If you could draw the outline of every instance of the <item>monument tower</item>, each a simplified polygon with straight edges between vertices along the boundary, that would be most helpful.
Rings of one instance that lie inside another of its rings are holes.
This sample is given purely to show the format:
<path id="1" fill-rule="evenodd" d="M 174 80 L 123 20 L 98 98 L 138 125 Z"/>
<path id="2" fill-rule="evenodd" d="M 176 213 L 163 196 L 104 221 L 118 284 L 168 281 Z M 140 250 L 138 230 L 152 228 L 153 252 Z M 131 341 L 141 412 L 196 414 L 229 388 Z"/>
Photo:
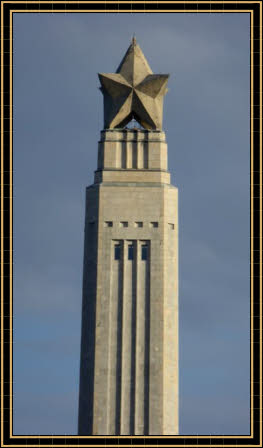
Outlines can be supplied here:
<path id="1" fill-rule="evenodd" d="M 79 435 L 178 435 L 178 190 L 170 184 L 170 175 L 167 169 L 167 146 L 162 128 L 163 100 L 169 75 L 154 75 L 134 37 L 116 73 L 99 74 L 104 101 L 104 125 L 98 147 L 98 166 L 93 184 L 86 189 L 85 241 L 84 252 L 82 327 L 79 408 Z M 140 124 L 137 128 L 126 127 L 133 118 Z"/>

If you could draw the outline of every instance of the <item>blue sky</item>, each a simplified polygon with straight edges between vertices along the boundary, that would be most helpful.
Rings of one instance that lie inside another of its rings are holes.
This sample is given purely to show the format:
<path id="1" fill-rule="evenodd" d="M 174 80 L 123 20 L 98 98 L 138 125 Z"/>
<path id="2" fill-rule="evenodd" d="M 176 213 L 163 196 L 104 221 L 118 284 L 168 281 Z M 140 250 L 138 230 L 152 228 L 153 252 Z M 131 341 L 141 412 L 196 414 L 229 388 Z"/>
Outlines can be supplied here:
<path id="1" fill-rule="evenodd" d="M 249 314 L 249 150 L 249 14 L 112 14 L 108 13 L 52 14 L 15 14 L 14 18 L 14 434 L 77 434 L 77 420 L 80 343 L 82 267 L 83 260 L 85 187 L 93 182 L 93 175 L 97 162 L 97 143 L 103 124 L 103 100 L 99 88 L 98 72 L 115 72 L 134 33 L 154 73 L 170 73 L 169 90 L 164 103 L 164 128 L 168 142 L 169 166 L 173 184 L 179 187 L 180 290 L 180 434 L 249 434 L 250 351 Z"/>

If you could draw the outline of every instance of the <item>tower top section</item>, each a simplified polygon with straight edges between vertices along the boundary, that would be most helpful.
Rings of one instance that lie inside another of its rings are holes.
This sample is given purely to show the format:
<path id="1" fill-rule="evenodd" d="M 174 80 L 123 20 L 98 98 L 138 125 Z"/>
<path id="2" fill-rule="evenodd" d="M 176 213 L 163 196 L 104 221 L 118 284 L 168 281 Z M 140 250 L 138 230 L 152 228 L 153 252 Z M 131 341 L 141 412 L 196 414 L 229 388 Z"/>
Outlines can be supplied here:
<path id="1" fill-rule="evenodd" d="M 162 130 L 163 106 L 163 100 L 167 90 L 168 74 L 153 74 L 151 69 L 140 47 L 137 42 L 134 35 L 131 43 L 116 72 L 107 74 L 102 72 L 98 74 L 101 84 L 100 88 L 104 97 L 104 129 L 124 128 L 134 117 L 143 128 L 151 130 Z"/>

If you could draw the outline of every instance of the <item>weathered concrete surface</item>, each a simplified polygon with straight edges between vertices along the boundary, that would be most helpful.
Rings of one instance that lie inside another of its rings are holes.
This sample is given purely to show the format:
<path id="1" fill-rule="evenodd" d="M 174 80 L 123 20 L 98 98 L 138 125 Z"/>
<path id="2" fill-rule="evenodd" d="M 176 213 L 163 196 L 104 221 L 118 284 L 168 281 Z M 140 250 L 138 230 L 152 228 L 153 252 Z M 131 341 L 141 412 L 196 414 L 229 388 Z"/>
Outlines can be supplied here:
<path id="1" fill-rule="evenodd" d="M 99 167 L 101 177 L 95 177 L 96 183 L 87 189 L 86 222 L 83 285 L 83 302 L 79 418 L 79 434 L 107 435 L 169 435 L 178 434 L 178 214 L 177 189 L 169 184 L 169 178 L 155 178 L 161 174 L 167 174 L 167 148 L 164 132 L 149 131 L 109 131 L 103 131 L 100 144 Z M 135 142 L 134 164 L 126 165 L 131 146 Z M 145 156 L 138 158 L 139 145 L 142 141 L 145 146 Z M 115 245 L 120 245 L 120 260 L 115 260 Z M 147 247 L 148 253 L 147 260 L 142 260 L 142 246 Z M 137 160 L 144 160 L 145 168 L 138 168 Z M 129 246 L 133 246 L 133 259 L 129 260 Z M 121 156 L 117 147 L 122 148 L 125 156 Z M 120 160 L 124 161 L 125 168 L 120 167 Z M 148 168 L 154 163 L 154 170 Z M 130 176 L 136 174 L 132 182 Z"/>
<path id="2" fill-rule="evenodd" d="M 79 420 L 79 435 L 178 435 L 178 194 L 177 189 L 170 184 L 170 175 L 167 169 L 167 146 L 162 128 L 163 98 L 165 94 L 168 75 L 153 75 L 151 70 L 140 48 L 134 38 L 116 73 L 99 75 L 104 97 L 104 127 L 98 149 L 98 165 L 93 185 L 87 188 L 86 199 L 85 237 L 83 283 L 82 333 L 80 375 Z M 147 129 L 116 129 L 126 125 L 133 117 Z"/>
<path id="3" fill-rule="evenodd" d="M 158 74 L 154 75 L 147 61 L 134 37 L 116 73 L 107 74 L 103 73 L 98 74 L 101 84 L 101 90 L 104 96 L 104 128 L 113 128 L 124 127 L 134 117 L 145 129 L 162 129 L 163 107 L 163 98 L 167 91 L 166 87 L 169 75 L 165 74 Z"/>

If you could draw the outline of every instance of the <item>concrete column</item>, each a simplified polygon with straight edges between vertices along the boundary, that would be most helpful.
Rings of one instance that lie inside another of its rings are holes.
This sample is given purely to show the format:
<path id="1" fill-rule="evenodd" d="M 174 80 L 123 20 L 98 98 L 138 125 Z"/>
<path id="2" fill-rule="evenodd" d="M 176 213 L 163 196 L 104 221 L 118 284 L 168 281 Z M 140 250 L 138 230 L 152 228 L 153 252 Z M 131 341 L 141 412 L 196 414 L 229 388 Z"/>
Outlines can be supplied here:
<path id="1" fill-rule="evenodd" d="M 132 312 L 132 261 L 128 260 L 128 246 L 129 242 L 124 241 L 123 260 L 123 299 L 122 322 L 122 364 L 121 387 L 121 414 L 120 435 L 130 435 L 130 419 L 131 397 L 131 375 L 132 353 Z"/>
<path id="2" fill-rule="evenodd" d="M 133 147 L 132 142 L 127 141 L 126 144 L 126 168 L 132 168 L 133 152 Z"/>
<path id="3" fill-rule="evenodd" d="M 107 378 L 108 383 L 107 390 L 107 434 L 112 435 L 116 435 L 117 419 L 117 386 L 118 380 L 117 371 L 118 327 L 118 308 L 120 305 L 120 296 L 122 296 L 121 260 L 115 260 L 115 245 L 120 243 L 117 241 L 111 241 L 111 251 L 110 249 L 111 257 L 111 264 L 109 268 L 110 274 L 110 284 L 109 325 L 109 329 L 108 352 L 109 352 Z"/>
<path id="4" fill-rule="evenodd" d="M 137 244 L 136 264 L 137 270 L 137 286 L 136 321 L 136 382 L 135 409 L 135 435 L 147 435 L 145 431 L 148 424 L 148 414 L 147 409 L 149 401 L 148 384 L 149 386 L 149 374 L 146 357 L 147 357 L 148 342 L 147 341 L 148 337 L 149 311 L 147 304 L 149 300 L 149 279 L 148 266 L 149 260 L 142 260 L 141 255 L 142 245 L 142 241 L 138 241 Z"/>
<path id="5" fill-rule="evenodd" d="M 158 240 L 153 238 L 151 241 L 150 260 L 150 283 L 151 287 L 150 296 L 150 331 L 149 354 L 149 370 L 150 374 L 149 385 L 149 398 L 150 402 L 149 407 L 149 435 L 156 435 L 163 434 L 163 375 L 165 374 L 163 370 L 163 296 L 164 292 L 163 288 L 164 284 L 163 255 L 163 241 Z"/>

